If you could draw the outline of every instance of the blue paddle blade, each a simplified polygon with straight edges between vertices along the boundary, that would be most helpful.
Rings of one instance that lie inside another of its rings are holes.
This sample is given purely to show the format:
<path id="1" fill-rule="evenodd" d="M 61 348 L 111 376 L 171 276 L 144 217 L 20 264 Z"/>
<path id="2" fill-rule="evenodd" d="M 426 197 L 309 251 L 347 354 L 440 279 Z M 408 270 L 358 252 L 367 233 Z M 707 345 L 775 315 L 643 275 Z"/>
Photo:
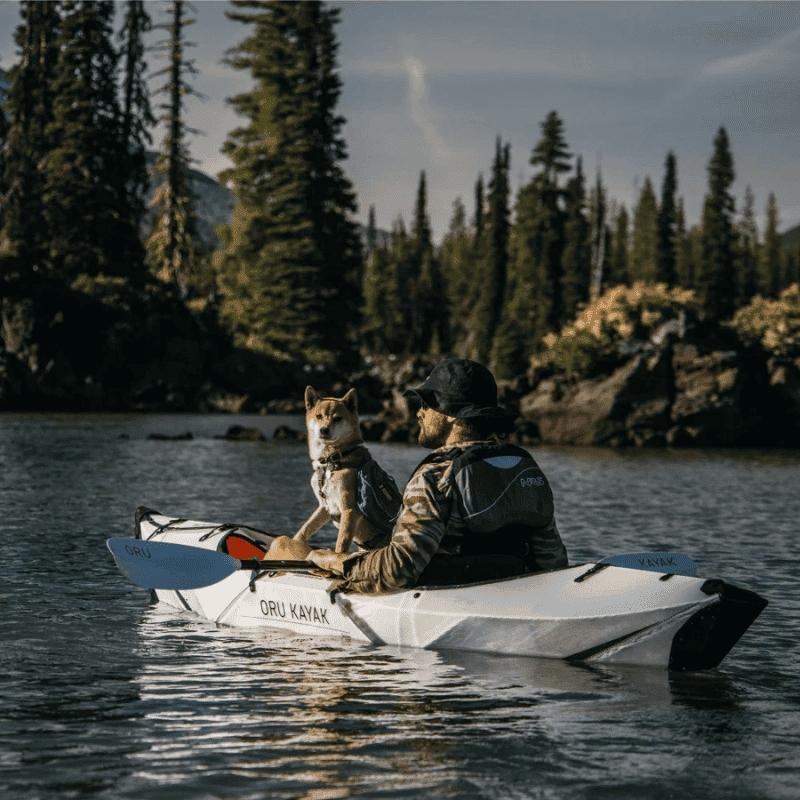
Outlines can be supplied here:
<path id="1" fill-rule="evenodd" d="M 668 573 L 693 577 L 697 576 L 697 567 L 694 561 L 684 553 L 658 552 L 642 552 L 617 555 L 608 557 L 597 563 L 627 568 L 664 573 Z"/>
<path id="2" fill-rule="evenodd" d="M 106 543 L 119 569 L 131 581 L 141 587 L 155 589 L 193 589 L 211 585 L 225 578 L 240 568 L 240 561 L 226 554 L 207 549 L 170 543 L 145 541 L 132 538 L 109 538 Z"/>

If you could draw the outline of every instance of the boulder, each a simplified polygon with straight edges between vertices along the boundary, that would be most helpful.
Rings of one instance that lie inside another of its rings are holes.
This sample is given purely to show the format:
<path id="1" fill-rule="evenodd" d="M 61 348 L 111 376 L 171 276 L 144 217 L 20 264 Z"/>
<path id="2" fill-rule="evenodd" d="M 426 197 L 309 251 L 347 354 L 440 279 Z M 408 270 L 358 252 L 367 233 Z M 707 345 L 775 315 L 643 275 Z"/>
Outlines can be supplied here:
<path id="1" fill-rule="evenodd" d="M 636 355 L 607 377 L 574 381 L 556 378 L 543 379 L 534 391 L 520 399 L 520 412 L 524 420 L 535 425 L 543 442 L 559 444 L 596 445 L 655 444 L 665 440 L 665 425 L 669 417 L 670 383 L 669 350 L 664 349 L 647 356 L 643 354 Z"/>
<path id="2" fill-rule="evenodd" d="M 306 435 L 304 431 L 298 431 L 285 425 L 280 425 L 273 431 L 273 439 L 283 441 L 305 441 Z"/>
<path id="3" fill-rule="evenodd" d="M 223 437 L 215 437 L 230 441 L 266 441 L 266 437 L 260 429 L 250 427 L 246 427 L 238 425 L 233 425 L 228 428 Z"/>
<path id="4" fill-rule="evenodd" d="M 740 354 L 733 350 L 702 353 L 695 344 L 681 343 L 675 346 L 672 360 L 674 373 L 675 395 L 670 414 L 671 425 L 667 435 L 667 442 L 673 446 L 694 445 L 733 445 L 742 443 L 751 424 L 744 414 L 743 403 L 746 387 L 746 377 Z"/>
<path id="5" fill-rule="evenodd" d="M 155 432 L 148 434 L 147 438 L 148 440 L 163 441 L 186 441 L 193 440 L 193 434 L 189 431 L 175 434 L 168 434 Z"/>

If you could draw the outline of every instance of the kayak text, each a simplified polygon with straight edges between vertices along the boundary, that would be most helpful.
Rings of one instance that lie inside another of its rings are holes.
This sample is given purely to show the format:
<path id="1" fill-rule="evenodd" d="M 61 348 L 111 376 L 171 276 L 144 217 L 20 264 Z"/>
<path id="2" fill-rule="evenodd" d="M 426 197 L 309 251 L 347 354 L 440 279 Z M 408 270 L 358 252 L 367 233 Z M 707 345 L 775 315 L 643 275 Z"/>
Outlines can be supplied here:
<path id="1" fill-rule="evenodd" d="M 327 616 L 328 608 L 311 606 L 295 603 L 287 603 L 270 600 L 260 600 L 260 608 L 263 615 L 274 618 L 289 619 L 306 622 L 331 625 Z"/>
<path id="2" fill-rule="evenodd" d="M 125 550 L 129 555 L 141 558 L 151 559 L 151 554 L 148 548 L 141 547 L 135 546 L 125 545 Z"/>

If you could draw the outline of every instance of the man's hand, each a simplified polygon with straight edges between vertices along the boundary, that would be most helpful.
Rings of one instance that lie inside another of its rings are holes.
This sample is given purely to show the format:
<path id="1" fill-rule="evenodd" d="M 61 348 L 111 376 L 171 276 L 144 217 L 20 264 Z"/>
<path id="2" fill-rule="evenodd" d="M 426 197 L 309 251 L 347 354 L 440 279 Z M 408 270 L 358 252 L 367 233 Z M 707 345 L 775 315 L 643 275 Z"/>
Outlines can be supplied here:
<path id="1" fill-rule="evenodd" d="M 306 560 L 329 572 L 339 575 L 343 575 L 343 564 L 347 555 L 343 553 L 338 553 L 329 549 L 316 549 L 310 551 L 306 557 Z"/>

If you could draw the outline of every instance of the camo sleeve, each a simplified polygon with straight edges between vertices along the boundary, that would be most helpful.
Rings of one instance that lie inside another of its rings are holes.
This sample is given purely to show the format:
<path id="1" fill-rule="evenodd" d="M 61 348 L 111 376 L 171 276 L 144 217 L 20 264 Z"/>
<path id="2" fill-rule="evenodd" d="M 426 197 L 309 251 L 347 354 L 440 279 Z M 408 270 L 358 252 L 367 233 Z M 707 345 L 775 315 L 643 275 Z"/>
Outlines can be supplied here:
<path id="1" fill-rule="evenodd" d="M 352 555 L 344 563 L 344 588 L 361 593 L 385 593 L 413 586 L 437 551 L 445 533 L 451 509 L 452 492 L 443 477 L 448 464 L 426 464 L 412 476 L 403 494 L 402 506 L 388 545 L 377 549 Z"/>

